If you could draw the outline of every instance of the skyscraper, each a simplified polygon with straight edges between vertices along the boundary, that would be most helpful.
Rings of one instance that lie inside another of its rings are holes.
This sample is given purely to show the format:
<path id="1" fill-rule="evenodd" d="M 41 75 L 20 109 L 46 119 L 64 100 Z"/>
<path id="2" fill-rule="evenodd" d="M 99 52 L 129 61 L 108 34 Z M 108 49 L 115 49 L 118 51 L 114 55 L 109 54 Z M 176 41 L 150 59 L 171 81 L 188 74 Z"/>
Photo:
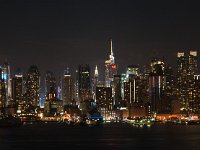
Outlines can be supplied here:
<path id="1" fill-rule="evenodd" d="M 118 109 L 122 107 L 123 105 L 122 101 L 121 88 L 122 84 L 121 83 L 121 75 L 114 75 L 114 91 L 113 104 L 114 108 L 118 108 Z"/>
<path id="2" fill-rule="evenodd" d="M 91 90 L 90 77 L 90 68 L 88 64 L 81 64 L 83 65 L 79 65 L 78 74 L 78 83 L 79 87 L 78 85 L 79 89 L 79 100 L 82 101 L 92 98 Z"/>
<path id="3" fill-rule="evenodd" d="M 166 111 L 166 102 L 164 98 L 165 98 L 164 94 L 165 86 L 164 66 L 164 62 L 161 60 L 157 59 L 153 59 L 151 63 L 151 71 L 149 75 L 149 95 L 151 106 L 151 112 L 152 114 L 159 113 L 165 113 Z"/>
<path id="4" fill-rule="evenodd" d="M 62 98 L 62 79 L 63 78 L 59 77 L 57 87 L 57 99 L 61 100 Z"/>
<path id="5" fill-rule="evenodd" d="M 38 69 L 37 66 L 34 65 L 30 66 L 30 67 L 28 71 L 26 85 L 26 95 L 27 103 L 31 106 L 35 107 L 39 106 L 39 98 L 40 82 L 40 74 Z"/>
<path id="6" fill-rule="evenodd" d="M 96 102 L 98 109 L 100 112 L 102 116 L 104 116 L 105 119 L 111 116 L 111 115 L 113 108 L 113 103 L 112 92 L 112 88 L 110 87 L 101 86 L 97 86 L 96 89 Z"/>
<path id="7" fill-rule="evenodd" d="M 2 69 L 2 67 L 0 67 L 0 115 L 4 113 L 5 113 L 6 101 L 6 92 L 4 79 Z"/>
<path id="8" fill-rule="evenodd" d="M 92 81 L 92 97 L 96 102 L 96 89 L 98 82 L 99 78 L 98 80 L 99 77 L 97 65 L 95 68 L 94 75 Z"/>
<path id="9" fill-rule="evenodd" d="M 115 64 L 115 60 L 113 50 L 112 40 L 111 38 L 110 52 L 109 59 L 105 61 L 105 86 L 107 87 L 111 87 L 113 83 L 112 84 L 114 77 L 114 75 L 118 74 L 117 73 L 117 65 Z"/>
<path id="10" fill-rule="evenodd" d="M 177 55 L 177 88 L 178 92 L 177 95 L 178 95 L 181 106 L 181 108 L 180 109 L 183 114 L 187 114 L 194 113 L 194 110 L 196 109 L 193 108 L 194 104 L 192 103 L 195 103 L 193 98 L 194 82 L 194 75 L 198 74 L 197 61 L 197 51 L 190 51 L 191 52 L 187 55 L 184 55 L 186 54 L 182 52 L 178 52 Z"/>
<path id="11" fill-rule="evenodd" d="M 20 104 L 22 102 L 23 90 L 23 77 L 22 73 L 17 73 L 13 79 L 12 77 L 12 97 L 13 101 L 17 103 L 18 104 Z"/>
<path id="12" fill-rule="evenodd" d="M 144 101 L 144 95 L 145 95 L 142 88 L 144 88 L 143 79 L 141 75 L 139 73 L 139 67 L 135 65 L 130 65 L 126 67 L 126 78 L 124 82 L 124 99 L 126 103 L 127 104 L 134 105 L 132 104 L 140 103 Z"/>
<path id="13" fill-rule="evenodd" d="M 194 84 L 193 97 L 193 101 L 194 101 L 192 106 L 193 110 L 193 113 L 198 114 L 200 114 L 200 75 L 195 75 L 194 78 Z"/>
<path id="14" fill-rule="evenodd" d="M 5 83 L 6 97 L 6 104 L 7 106 L 12 96 L 11 93 L 11 85 L 10 70 L 10 64 L 7 62 L 6 61 L 3 65 L 2 70 L 2 77 Z"/>
<path id="15" fill-rule="evenodd" d="M 165 83 L 165 95 L 167 102 L 167 108 L 168 112 L 172 112 L 172 103 L 174 103 L 174 101 L 177 101 L 176 93 L 175 84 L 175 79 L 173 71 L 173 68 L 171 66 L 167 65 L 166 66 L 164 72 L 166 82 Z"/>
<path id="16" fill-rule="evenodd" d="M 69 71 L 69 68 L 66 69 L 68 70 L 64 70 L 63 78 L 62 83 L 62 95 L 63 105 L 71 105 L 73 104 L 74 94 L 74 83 L 71 75 Z"/>
<path id="17" fill-rule="evenodd" d="M 52 71 L 48 71 L 46 72 L 45 81 L 45 90 L 46 100 L 55 100 L 57 95 L 56 83 L 56 79 L 55 76 L 54 76 Z"/>
<path id="18" fill-rule="evenodd" d="M 73 93 L 75 101 L 78 106 L 80 104 L 79 97 L 79 74 L 78 70 L 76 70 L 75 75 L 74 88 L 74 95 Z"/>

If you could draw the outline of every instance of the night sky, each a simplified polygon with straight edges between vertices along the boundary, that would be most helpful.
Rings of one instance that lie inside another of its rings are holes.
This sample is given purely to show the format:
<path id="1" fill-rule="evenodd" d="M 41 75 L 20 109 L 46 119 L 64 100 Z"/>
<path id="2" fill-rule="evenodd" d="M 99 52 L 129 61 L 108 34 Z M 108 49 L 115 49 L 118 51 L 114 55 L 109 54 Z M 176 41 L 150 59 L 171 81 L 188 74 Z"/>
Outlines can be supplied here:
<path id="1" fill-rule="evenodd" d="M 61 74 L 66 67 L 70 67 L 73 73 L 79 64 L 86 63 L 90 64 L 93 70 L 96 63 L 100 69 L 100 74 L 103 74 L 104 62 L 108 58 L 109 52 L 109 39 L 113 38 L 114 52 L 117 64 L 122 72 L 126 65 L 135 64 L 143 65 L 149 63 L 152 57 L 157 56 L 164 56 L 167 62 L 175 66 L 176 62 L 176 55 L 177 51 L 187 51 L 191 49 L 199 50 L 200 46 L 200 5 L 195 0 L 158 0 L 160 1 L 149 0 L 62 0 L 0 0 L 0 61 L 3 62 L 6 58 L 11 64 L 12 74 L 19 66 L 26 73 L 29 66 L 36 63 L 42 74 L 48 70 L 52 70 L 57 75 Z"/>

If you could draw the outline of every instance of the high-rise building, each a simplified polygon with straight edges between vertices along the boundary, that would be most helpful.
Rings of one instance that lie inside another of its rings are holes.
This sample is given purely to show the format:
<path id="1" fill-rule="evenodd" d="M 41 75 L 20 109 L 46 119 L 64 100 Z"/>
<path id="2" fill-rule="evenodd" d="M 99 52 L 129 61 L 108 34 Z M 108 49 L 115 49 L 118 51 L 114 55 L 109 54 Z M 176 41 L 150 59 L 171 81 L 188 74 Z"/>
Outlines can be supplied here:
<path id="1" fill-rule="evenodd" d="M 124 100 L 127 107 L 129 105 L 130 106 L 137 103 L 137 104 L 142 103 L 143 99 L 142 98 L 143 94 L 142 96 L 141 81 L 141 80 L 139 76 L 136 76 L 132 74 L 133 75 L 130 75 L 128 79 L 124 82 Z"/>
<path id="2" fill-rule="evenodd" d="M 118 109 L 124 106 L 122 99 L 121 88 L 122 88 L 121 85 L 122 87 L 121 81 L 122 83 L 121 79 L 121 75 L 114 75 L 114 87 L 113 91 L 114 91 L 113 103 L 113 107 Z"/>
<path id="3" fill-rule="evenodd" d="M 2 70 L 2 77 L 5 83 L 6 97 L 6 107 L 8 105 L 10 100 L 11 100 L 12 95 L 11 94 L 11 85 L 10 70 L 10 64 L 7 62 L 6 61 L 3 65 Z"/>
<path id="4" fill-rule="evenodd" d="M 92 97 L 96 102 L 96 89 L 98 82 L 99 78 L 98 80 L 99 77 L 98 70 L 97 66 L 95 67 L 94 76 L 92 80 Z"/>
<path id="5" fill-rule="evenodd" d="M 0 67 L 0 115 L 5 113 L 6 101 L 6 91 L 4 79 L 2 69 L 2 67 Z"/>
<path id="6" fill-rule="evenodd" d="M 173 69 L 171 66 L 167 65 L 165 68 L 164 73 L 166 82 L 165 83 L 165 95 L 167 103 L 167 108 L 168 112 L 172 112 L 172 103 L 175 103 L 172 101 L 176 101 L 177 99 L 176 94 L 175 83 L 175 79 Z"/>
<path id="7" fill-rule="evenodd" d="M 62 78 L 60 76 L 58 80 L 57 91 L 57 99 L 61 100 L 62 98 Z"/>
<path id="8" fill-rule="evenodd" d="M 96 101 L 97 107 L 100 112 L 103 117 L 104 115 L 104 118 L 109 118 L 107 117 L 112 116 L 113 104 L 112 89 L 111 87 L 99 86 L 97 86 L 96 89 Z"/>
<path id="9" fill-rule="evenodd" d="M 113 50 L 112 40 L 111 39 L 111 43 L 110 52 L 109 59 L 105 61 L 105 86 L 108 87 L 112 87 L 113 85 L 114 75 L 118 74 L 117 73 L 117 65 L 115 64 L 115 60 Z"/>
<path id="10" fill-rule="evenodd" d="M 193 98 L 192 98 L 194 102 L 192 104 L 194 105 L 190 106 L 193 108 L 193 113 L 198 114 L 200 114 L 200 75 L 194 75 L 194 85 L 193 94 Z"/>
<path id="11" fill-rule="evenodd" d="M 152 114 L 159 113 L 166 113 L 166 100 L 164 94 L 165 88 L 165 84 L 164 67 L 164 62 L 161 60 L 153 59 L 151 63 L 151 73 L 149 75 L 149 95 L 151 106 L 151 112 Z"/>
<path id="12" fill-rule="evenodd" d="M 23 94 L 23 75 L 21 73 L 17 73 L 17 75 L 16 73 L 13 79 L 12 77 L 12 97 L 13 101 L 17 103 L 17 104 L 21 103 Z"/>
<path id="13" fill-rule="evenodd" d="M 92 98 L 91 90 L 90 77 L 90 68 L 88 64 L 81 64 L 83 65 L 79 65 L 78 74 L 78 79 L 79 95 L 79 100 L 82 101 Z"/>
<path id="14" fill-rule="evenodd" d="M 189 51 L 191 52 L 187 55 L 186 56 L 184 52 L 178 52 L 177 55 L 177 94 L 178 95 L 181 106 L 180 107 L 181 113 L 186 114 L 194 113 L 196 109 L 192 107 L 196 105 L 193 104 L 195 103 L 193 98 L 194 82 L 194 75 L 198 74 L 197 61 L 197 51 Z"/>
<path id="15" fill-rule="evenodd" d="M 69 71 L 69 69 L 68 67 L 66 71 L 65 69 L 64 72 L 62 83 L 62 95 L 63 105 L 72 105 L 74 100 L 74 83 L 71 75 Z"/>
<path id="16" fill-rule="evenodd" d="M 46 100 L 55 100 L 57 95 L 56 83 L 56 79 L 55 76 L 54 76 L 52 71 L 48 71 L 46 72 L 45 81 L 45 90 Z"/>
<path id="17" fill-rule="evenodd" d="M 39 106 L 39 98 L 40 82 L 40 74 L 38 69 L 37 66 L 34 65 L 30 66 L 30 67 L 28 71 L 26 82 L 26 95 L 27 103 L 31 106 L 35 107 Z"/>
<path id="18" fill-rule="evenodd" d="M 75 98 L 76 105 L 80 105 L 79 96 L 79 73 L 77 69 L 76 71 L 75 74 L 76 72 L 75 76 L 74 89 L 74 95 L 73 93 L 74 96 L 74 100 Z"/>
<path id="19" fill-rule="evenodd" d="M 124 74 L 121 74 L 121 94 L 124 107 L 125 107 L 125 103 L 126 104 L 124 100 L 124 82 L 126 82 L 127 78 L 126 79 L 126 74 L 122 73 Z"/>
<path id="20" fill-rule="evenodd" d="M 141 92 L 140 85 L 141 79 L 140 81 L 139 71 L 139 67 L 135 65 L 130 65 L 126 67 L 126 73 L 124 83 L 124 101 L 126 105 L 126 106 L 130 106 L 136 103 L 138 103 L 142 100 L 140 100 L 141 96 L 140 94 Z"/>

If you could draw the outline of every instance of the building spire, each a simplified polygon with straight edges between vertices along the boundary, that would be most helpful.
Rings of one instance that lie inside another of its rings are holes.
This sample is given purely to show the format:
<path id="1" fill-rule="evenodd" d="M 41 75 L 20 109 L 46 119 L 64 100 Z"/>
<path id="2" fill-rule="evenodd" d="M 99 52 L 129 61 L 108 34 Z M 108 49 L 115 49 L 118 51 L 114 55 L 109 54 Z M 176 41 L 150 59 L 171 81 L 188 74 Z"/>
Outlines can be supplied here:
<path id="1" fill-rule="evenodd" d="M 97 77 L 98 77 L 98 71 L 97 64 L 95 68 L 95 72 L 94 76 Z"/>
<path id="2" fill-rule="evenodd" d="M 109 57 L 110 59 L 110 63 L 114 64 L 115 60 L 114 62 L 114 58 L 113 47 L 112 38 L 111 40 L 110 43 L 111 41 L 110 46 L 110 53 Z"/>
<path id="3" fill-rule="evenodd" d="M 113 53 L 113 49 L 112 38 L 111 40 L 111 46 L 110 44 L 111 48 L 110 46 L 111 54 L 111 56 L 115 55 Z"/>

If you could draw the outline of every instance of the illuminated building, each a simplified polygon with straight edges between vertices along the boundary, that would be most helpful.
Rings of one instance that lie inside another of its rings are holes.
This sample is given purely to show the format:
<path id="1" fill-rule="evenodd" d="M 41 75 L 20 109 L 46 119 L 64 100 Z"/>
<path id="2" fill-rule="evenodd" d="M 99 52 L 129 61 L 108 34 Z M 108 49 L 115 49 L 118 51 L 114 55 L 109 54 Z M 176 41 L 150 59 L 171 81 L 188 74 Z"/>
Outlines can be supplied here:
<path id="1" fill-rule="evenodd" d="M 33 106 L 31 107 L 35 107 L 39 106 L 39 98 L 40 82 L 40 74 L 38 69 L 37 66 L 33 65 L 31 66 L 30 67 L 28 71 L 26 82 L 26 97 L 28 105 Z"/>
<path id="2" fill-rule="evenodd" d="M 124 100 L 127 106 L 128 105 L 130 106 L 133 105 L 134 103 L 138 103 L 142 101 L 141 98 L 141 94 L 140 96 L 141 91 L 140 86 L 140 78 L 139 76 L 131 75 L 130 75 L 128 79 L 124 82 Z"/>
<path id="3" fill-rule="evenodd" d="M 161 60 L 153 59 L 151 63 L 151 73 L 149 75 L 149 95 L 151 106 L 151 112 L 152 114 L 165 113 L 166 111 L 166 102 L 164 94 L 165 86 L 164 66 L 164 62 Z"/>
<path id="4" fill-rule="evenodd" d="M 79 65 L 78 74 L 78 79 L 79 95 L 79 100 L 82 101 L 89 99 L 92 97 L 91 92 L 90 76 L 90 68 L 88 64 L 81 64 L 83 65 Z"/>
<path id="5" fill-rule="evenodd" d="M 97 86 L 96 89 L 96 102 L 99 112 L 100 110 L 101 115 L 105 117 L 106 118 L 111 115 L 113 107 L 112 89 L 111 87 L 99 86 Z"/>
<path id="6" fill-rule="evenodd" d="M 23 77 L 22 73 L 17 73 L 13 79 L 12 77 L 12 98 L 14 102 L 16 102 L 17 105 L 22 105 L 23 101 L 22 102 L 23 90 Z"/>
<path id="7" fill-rule="evenodd" d="M 172 103 L 175 104 L 175 102 L 172 102 L 177 100 L 176 94 L 175 83 L 175 79 L 172 67 L 168 65 L 168 66 L 165 67 L 164 73 L 166 82 L 165 83 L 165 96 L 167 101 L 166 104 L 167 104 L 166 108 L 169 113 L 172 112 Z"/>
<path id="8" fill-rule="evenodd" d="M 5 113 L 6 101 L 6 92 L 4 79 L 2 75 L 3 75 L 2 71 L 2 67 L 0 67 L 0 115 Z"/>
<path id="9" fill-rule="evenodd" d="M 115 60 L 113 50 L 112 41 L 111 39 L 111 43 L 110 52 L 109 59 L 105 61 L 105 85 L 106 87 L 110 87 L 112 86 L 113 78 L 114 80 L 114 75 L 118 74 L 117 73 L 117 65 L 115 64 Z"/>
<path id="10" fill-rule="evenodd" d="M 197 63 L 197 51 L 189 51 L 191 52 L 187 55 L 184 55 L 186 54 L 182 52 L 178 52 L 177 55 L 177 92 L 178 90 L 177 95 L 178 95 L 181 106 L 180 107 L 181 113 L 186 114 L 194 113 L 197 110 L 192 106 L 195 106 L 195 102 L 193 98 L 194 82 L 194 74 L 195 76 L 198 72 Z"/>
<path id="11" fill-rule="evenodd" d="M 141 93 L 143 89 L 141 89 L 141 85 L 142 81 L 141 79 L 142 79 L 140 75 L 139 67 L 135 65 L 130 65 L 126 67 L 126 72 L 123 84 L 124 87 L 123 92 L 123 98 L 126 105 L 127 106 L 131 106 L 135 103 L 138 103 L 142 101 L 142 99 L 141 101 L 142 95 L 139 93 Z"/>
<path id="12" fill-rule="evenodd" d="M 113 85 L 114 89 L 113 88 L 114 92 L 114 99 L 113 104 L 114 108 L 118 108 L 118 109 L 122 107 L 123 106 L 121 92 L 121 85 L 122 87 L 121 80 L 121 75 L 114 75 L 114 87 Z"/>
<path id="13" fill-rule="evenodd" d="M 57 94 L 56 87 L 56 79 L 53 74 L 53 72 L 49 71 L 47 73 L 46 71 L 45 82 L 45 86 L 46 100 L 52 100 L 56 99 Z"/>
<path id="14" fill-rule="evenodd" d="M 80 104 L 79 97 L 79 77 L 78 70 L 76 70 L 75 80 L 74 85 L 74 98 L 77 106 L 78 105 Z"/>
<path id="15" fill-rule="evenodd" d="M 92 96 L 95 101 L 96 101 L 96 87 L 98 83 L 98 80 L 99 76 L 97 66 L 95 68 L 94 76 L 92 80 Z"/>
<path id="16" fill-rule="evenodd" d="M 57 89 L 57 99 L 61 100 L 62 98 L 62 81 L 61 77 L 59 77 Z"/>
<path id="17" fill-rule="evenodd" d="M 127 78 L 126 79 L 126 74 L 121 74 L 121 95 L 124 107 L 126 104 L 124 100 L 124 82 L 126 82 Z"/>
<path id="18" fill-rule="evenodd" d="M 143 96 L 144 92 L 142 95 L 142 93 L 144 89 L 140 88 L 144 86 L 142 84 L 143 82 L 142 78 L 143 79 L 140 73 L 139 68 L 138 66 L 130 65 L 126 67 L 126 77 L 124 83 L 124 99 L 126 103 L 126 105 L 128 105 L 130 106 L 137 103 L 138 104 L 143 102 Z"/>
<path id="19" fill-rule="evenodd" d="M 133 75 L 138 76 L 139 74 L 139 67 L 138 66 L 130 65 L 126 67 L 126 78 L 129 78 L 129 75 Z"/>
<path id="20" fill-rule="evenodd" d="M 61 100 L 51 100 L 53 101 L 49 101 L 45 102 L 44 111 L 45 116 L 50 116 L 61 115 L 59 114 L 63 113 L 63 101 Z"/>
<path id="21" fill-rule="evenodd" d="M 142 101 L 146 104 L 150 102 L 149 99 L 149 78 L 150 70 L 150 66 L 143 66 L 143 72 L 142 70 L 140 76 L 139 74 L 141 82 L 140 86 L 141 92 L 141 97 Z"/>
<path id="22" fill-rule="evenodd" d="M 10 70 L 10 66 L 8 62 L 5 62 L 2 67 L 2 79 L 3 79 L 5 83 L 6 95 L 6 104 L 7 106 L 12 96 L 11 93 L 11 85 Z"/>
<path id="23" fill-rule="evenodd" d="M 63 80 L 62 81 L 62 95 L 63 105 L 71 105 L 73 104 L 74 94 L 74 85 L 72 77 L 69 71 L 69 68 L 66 69 L 68 70 L 64 70 Z"/>
<path id="24" fill-rule="evenodd" d="M 193 98 L 192 98 L 194 102 L 192 104 L 194 105 L 191 106 L 193 110 L 193 113 L 198 114 L 200 114 L 200 75 L 194 75 L 194 85 L 193 94 Z"/>

